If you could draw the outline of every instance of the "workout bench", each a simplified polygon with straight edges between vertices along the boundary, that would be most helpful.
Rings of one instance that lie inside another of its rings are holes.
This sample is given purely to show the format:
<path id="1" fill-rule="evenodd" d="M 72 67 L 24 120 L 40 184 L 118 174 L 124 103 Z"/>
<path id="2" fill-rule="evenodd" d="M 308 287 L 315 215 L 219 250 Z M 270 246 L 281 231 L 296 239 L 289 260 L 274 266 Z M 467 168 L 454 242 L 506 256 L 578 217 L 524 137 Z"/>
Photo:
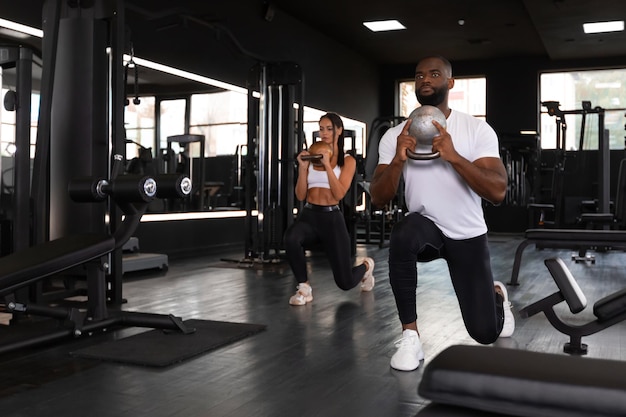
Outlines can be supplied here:
<path id="1" fill-rule="evenodd" d="M 593 313 L 597 319 L 582 325 L 569 325 L 559 318 L 553 307 L 565 300 L 572 314 L 577 314 L 585 309 L 587 305 L 586 298 L 576 281 L 563 261 L 559 258 L 551 258 L 544 261 L 559 290 L 552 294 L 523 308 L 519 312 L 520 316 L 526 318 L 541 312 L 545 314 L 549 321 L 556 330 L 570 336 L 570 341 L 564 345 L 564 352 L 572 354 L 587 354 L 587 345 L 580 342 L 583 336 L 588 336 L 626 319 L 626 289 L 611 294 L 597 301 L 593 307 Z"/>
<path id="2" fill-rule="evenodd" d="M 581 357 L 488 346 L 469 346 L 455 345 L 444 350 L 427 365 L 418 388 L 419 395 L 433 402 L 418 413 L 417 417 L 488 416 L 567 417 L 626 417 L 626 362 L 621 361 Z"/>
<path id="3" fill-rule="evenodd" d="M 54 331 L 27 339 L 0 345 L 1 353 L 50 342 L 68 336 L 79 336 L 118 325 L 124 326 L 157 328 L 177 331 L 186 334 L 196 331 L 187 327 L 180 318 L 172 315 L 119 311 L 111 311 L 107 308 L 106 279 L 109 253 L 121 248 L 134 232 L 149 203 L 154 197 L 171 198 L 188 195 L 191 189 L 189 178 L 177 175 L 165 175 L 155 178 L 138 176 L 114 175 L 111 180 L 77 179 L 69 185 L 70 196 L 76 201 L 103 201 L 110 197 L 123 211 L 124 219 L 113 235 L 94 233 L 73 235 L 52 240 L 0 258 L 0 300 L 4 299 L 4 310 L 9 313 L 38 315 L 57 319 L 60 323 Z M 86 308 L 66 307 L 59 305 L 41 305 L 17 299 L 15 291 L 30 286 L 45 278 L 81 266 L 85 268 L 87 281 L 87 294 Z M 116 156 L 113 172 L 118 172 L 122 157 Z"/>
<path id="4" fill-rule="evenodd" d="M 581 229 L 528 229 L 525 233 L 525 239 L 517 246 L 509 285 L 518 285 L 518 277 L 523 253 L 526 247 L 534 244 L 539 248 L 570 249 L 579 251 L 579 256 L 583 256 L 586 251 L 590 249 L 619 249 L 624 250 L 626 247 L 626 231 L 622 230 L 603 230 Z"/>

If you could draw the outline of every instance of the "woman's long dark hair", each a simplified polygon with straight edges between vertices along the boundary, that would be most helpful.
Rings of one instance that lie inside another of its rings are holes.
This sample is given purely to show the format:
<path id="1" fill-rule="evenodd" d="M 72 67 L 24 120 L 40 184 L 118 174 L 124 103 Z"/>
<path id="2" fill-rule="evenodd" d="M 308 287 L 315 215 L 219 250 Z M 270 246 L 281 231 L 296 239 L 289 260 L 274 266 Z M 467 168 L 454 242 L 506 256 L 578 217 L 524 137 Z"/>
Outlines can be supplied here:
<path id="1" fill-rule="evenodd" d="M 328 118 L 331 122 L 333 126 L 333 137 L 336 129 L 341 128 L 341 133 L 338 138 L 337 144 L 338 150 L 337 163 L 341 168 L 344 164 L 344 127 L 343 122 L 340 116 L 332 112 L 328 112 L 320 118 L 320 123 L 323 118 Z"/>

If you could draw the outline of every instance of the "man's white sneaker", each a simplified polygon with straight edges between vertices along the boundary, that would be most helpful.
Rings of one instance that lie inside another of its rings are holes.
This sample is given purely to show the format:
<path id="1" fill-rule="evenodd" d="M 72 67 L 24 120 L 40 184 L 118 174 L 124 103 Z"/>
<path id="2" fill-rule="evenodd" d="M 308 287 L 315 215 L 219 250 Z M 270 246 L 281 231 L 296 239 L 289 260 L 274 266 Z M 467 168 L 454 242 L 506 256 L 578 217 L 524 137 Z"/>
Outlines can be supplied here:
<path id="1" fill-rule="evenodd" d="M 498 281 L 494 281 L 494 286 L 503 297 L 504 301 L 503 303 L 504 317 L 504 321 L 503 328 L 499 336 L 500 337 L 510 337 L 514 333 L 515 327 L 515 320 L 512 311 L 512 306 L 508 298 L 508 293 L 504 284 Z"/>
<path id="2" fill-rule="evenodd" d="M 297 288 L 298 290 L 289 300 L 289 304 L 296 306 L 304 305 L 309 302 L 313 300 L 312 292 L 312 288 L 309 284 L 305 283 L 300 283 Z"/>
<path id="3" fill-rule="evenodd" d="M 418 368 L 420 364 L 420 361 L 424 359 L 424 354 L 418 333 L 414 330 L 404 329 L 402 338 L 395 343 L 398 349 L 391 359 L 390 365 L 394 369 L 402 371 L 412 371 Z"/>
<path id="4" fill-rule="evenodd" d="M 375 264 L 373 258 L 367 257 L 363 260 L 368 263 L 368 268 L 361 283 L 361 291 L 366 292 L 372 291 L 374 287 L 375 283 L 375 279 L 373 275 Z"/>

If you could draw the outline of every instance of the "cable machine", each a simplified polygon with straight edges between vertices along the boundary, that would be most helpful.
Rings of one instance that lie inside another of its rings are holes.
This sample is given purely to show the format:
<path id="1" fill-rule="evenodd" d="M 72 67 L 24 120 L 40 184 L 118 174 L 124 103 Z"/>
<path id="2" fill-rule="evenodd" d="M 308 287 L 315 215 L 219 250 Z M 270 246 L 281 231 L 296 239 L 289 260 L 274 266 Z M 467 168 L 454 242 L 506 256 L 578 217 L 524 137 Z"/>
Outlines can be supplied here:
<path id="1" fill-rule="evenodd" d="M 205 186 L 205 136 L 197 134 L 182 134 L 167 137 L 167 147 L 166 151 L 168 155 L 166 169 L 166 173 L 183 173 L 192 178 L 193 189 L 185 207 L 186 210 L 194 210 L 203 211 L 205 207 L 204 184 Z M 195 142 L 199 145 L 199 155 L 194 159 L 191 147 Z M 175 158 L 172 143 L 177 143 L 181 150 Z M 195 162 L 199 163 L 197 167 L 194 166 Z M 196 195 L 197 199 L 193 200 Z"/>
<path id="2" fill-rule="evenodd" d="M 80 205 L 70 199 L 67 192 L 67 183 L 74 178 L 84 176 L 106 177 L 111 170 L 111 154 L 116 153 L 125 154 L 124 108 L 125 92 L 122 55 L 125 38 L 124 5 L 123 0 L 87 2 L 64 2 L 60 0 L 45 0 L 42 12 L 42 25 L 44 31 L 40 110 L 32 178 L 32 244 L 40 244 L 50 240 L 86 231 L 100 233 L 116 230 L 121 221 L 122 213 L 115 205 Z M 107 299 L 114 304 L 122 304 L 122 249 L 110 252 L 107 275 Z"/>
<path id="3" fill-rule="evenodd" d="M 20 67 L 16 92 L 9 95 L 8 104 L 20 113 L 16 125 L 16 145 L 22 153 L 16 157 L 16 184 L 20 190 L 19 202 L 14 205 L 34 225 L 29 234 L 28 225 L 18 218 L 20 235 L 13 252 L 0 259 L 0 311 L 11 314 L 11 326 L 34 315 L 59 321 L 53 331 L 18 338 L 0 346 L 1 353 L 46 343 L 68 336 L 90 335 L 97 330 L 107 331 L 117 326 L 150 327 L 190 334 L 195 330 L 185 326 L 181 318 L 172 315 L 122 311 L 116 307 L 123 303 L 121 288 L 121 249 L 136 229 L 152 198 L 184 198 L 191 190 L 190 178 L 176 175 L 158 177 L 121 175 L 125 158 L 123 62 L 124 14 L 123 0 L 99 0 L 88 2 L 64 2 L 60 0 L 47 0 L 43 6 L 44 40 L 40 114 L 33 170 L 32 195 L 28 195 L 29 133 L 32 53 L 25 49 L 0 50 L 0 56 L 17 62 Z M 86 296 L 86 300 L 72 300 L 70 307 L 61 302 L 77 295 Z M 57 276 L 57 282 L 44 286 L 44 281 Z M 32 217 L 27 203 L 33 201 Z"/>
<path id="4" fill-rule="evenodd" d="M 289 62 L 266 63 L 261 61 L 250 70 L 248 80 L 248 133 L 247 154 L 244 160 L 245 208 L 246 212 L 245 227 L 245 261 L 275 262 L 279 260 L 284 231 L 293 221 L 295 175 L 295 156 L 304 144 L 303 123 L 303 77 L 301 69 L 297 64 Z"/>
<path id="5" fill-rule="evenodd" d="M 610 168 L 609 135 L 604 126 L 605 109 L 598 107 L 592 108 L 590 101 L 583 101 L 582 109 L 572 110 L 561 110 L 559 101 L 545 101 L 540 104 L 548 109 L 548 115 L 556 117 L 556 157 L 552 182 L 552 192 L 553 204 L 530 204 L 529 208 L 540 209 L 543 217 L 544 210 L 554 211 L 554 227 L 561 227 L 563 212 L 563 186 L 566 156 L 565 146 L 567 126 L 565 115 L 578 114 L 582 116 L 579 144 L 579 151 L 583 148 L 586 120 L 587 114 L 598 114 L 598 188 L 597 211 L 601 213 L 608 213 L 610 204 Z"/>

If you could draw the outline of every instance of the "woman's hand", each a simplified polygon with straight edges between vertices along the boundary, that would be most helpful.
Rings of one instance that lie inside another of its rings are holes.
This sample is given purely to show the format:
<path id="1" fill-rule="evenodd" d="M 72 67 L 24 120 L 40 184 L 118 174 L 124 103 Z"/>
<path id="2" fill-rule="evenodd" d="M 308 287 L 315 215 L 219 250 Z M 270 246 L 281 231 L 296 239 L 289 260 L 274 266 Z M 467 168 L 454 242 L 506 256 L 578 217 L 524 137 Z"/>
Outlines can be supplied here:
<path id="1" fill-rule="evenodd" d="M 306 156 L 311 154 L 307 150 L 303 150 L 297 155 L 297 159 L 299 168 L 307 171 L 310 163 L 310 160 L 304 160 L 303 161 L 302 156 Z"/>

